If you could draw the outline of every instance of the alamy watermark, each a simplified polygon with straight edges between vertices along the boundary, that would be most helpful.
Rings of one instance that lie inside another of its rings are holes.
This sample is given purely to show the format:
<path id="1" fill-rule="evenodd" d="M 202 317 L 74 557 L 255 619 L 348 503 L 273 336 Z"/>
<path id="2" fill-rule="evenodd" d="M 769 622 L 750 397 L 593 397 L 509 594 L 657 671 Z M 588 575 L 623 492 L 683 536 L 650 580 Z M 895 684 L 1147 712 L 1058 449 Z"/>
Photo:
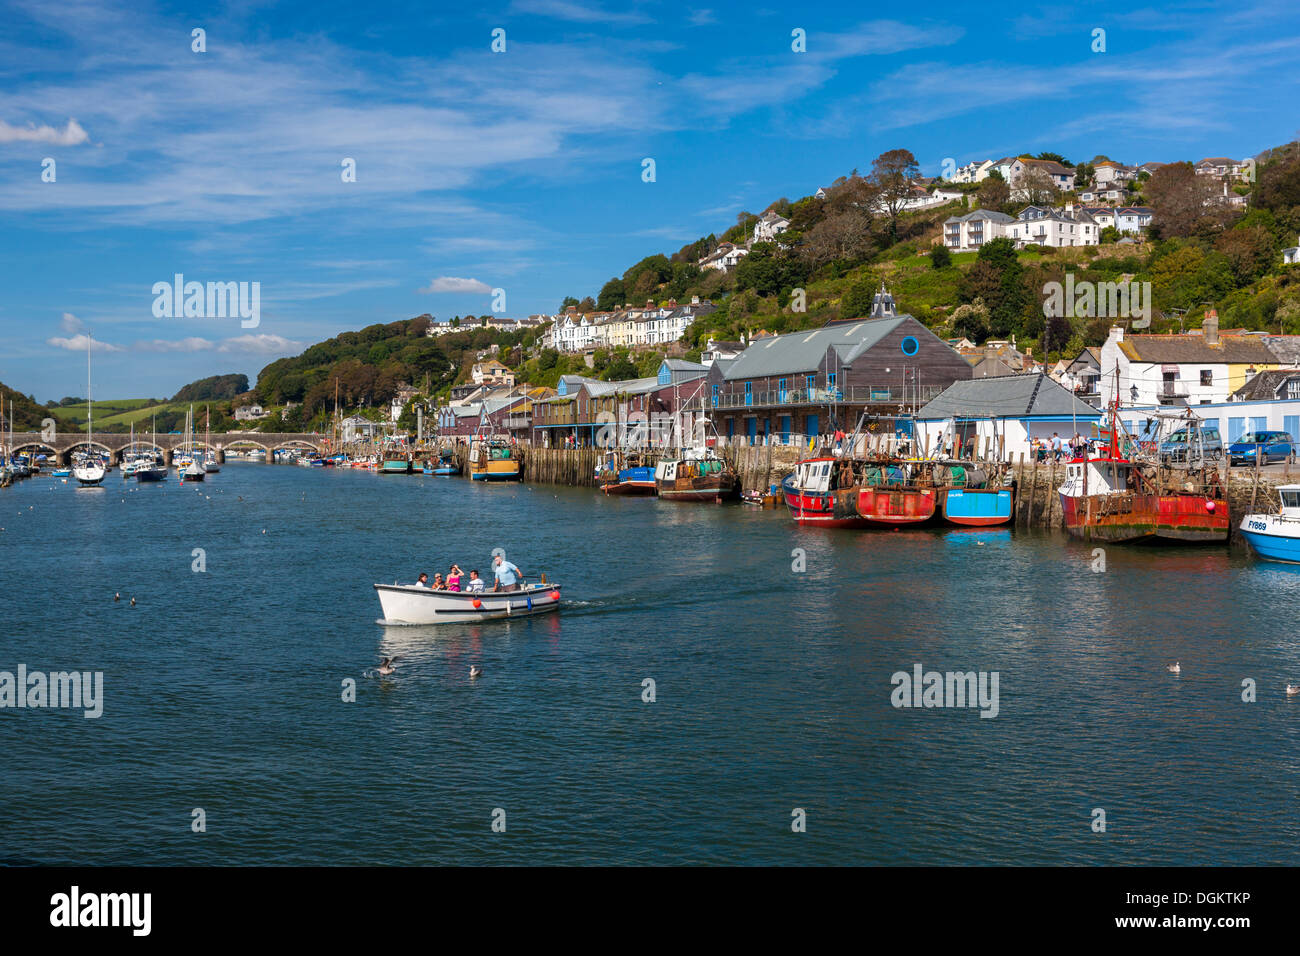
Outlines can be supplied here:
<path id="1" fill-rule="evenodd" d="M 1109 282 L 1075 281 L 1074 273 L 1066 273 L 1064 284 L 1053 281 L 1043 285 L 1043 315 L 1048 318 L 1131 318 L 1133 329 L 1149 328 L 1151 318 L 1152 289 L 1150 282 Z"/>
<path id="2" fill-rule="evenodd" d="M 152 308 L 153 315 L 158 318 L 215 318 L 240 317 L 242 328 L 256 328 L 260 323 L 260 282 L 208 282 L 186 281 L 182 273 L 176 273 L 171 283 L 161 281 L 154 284 L 151 291 L 155 297 Z"/>
<path id="3" fill-rule="evenodd" d="M 995 718 L 999 711 L 999 672 L 952 672 L 924 671 L 921 663 L 915 663 L 912 673 L 900 671 L 890 676 L 895 688 L 891 693 L 891 703 L 896 708 L 980 708 L 980 718 Z"/>
<path id="4" fill-rule="evenodd" d="M 28 671 L 26 664 L 19 664 L 16 672 L 0 671 L 0 709 L 12 708 L 23 709 L 82 709 L 86 719 L 98 719 L 103 713 L 103 672 L 56 671 L 52 672 Z"/>

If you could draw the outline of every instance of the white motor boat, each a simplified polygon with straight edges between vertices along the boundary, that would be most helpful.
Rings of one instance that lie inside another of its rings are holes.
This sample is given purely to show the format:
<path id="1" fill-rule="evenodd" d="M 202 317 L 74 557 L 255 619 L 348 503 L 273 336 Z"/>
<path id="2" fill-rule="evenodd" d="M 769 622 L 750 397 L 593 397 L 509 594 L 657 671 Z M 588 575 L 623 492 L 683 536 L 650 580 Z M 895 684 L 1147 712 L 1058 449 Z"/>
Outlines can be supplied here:
<path id="1" fill-rule="evenodd" d="M 483 591 L 479 592 L 435 590 L 417 585 L 374 585 L 382 606 L 385 624 L 432 624 L 459 621 L 477 621 L 524 616 L 557 610 L 560 604 L 560 585 L 547 583 L 533 585 L 517 591 Z"/>
<path id="2" fill-rule="evenodd" d="M 97 455 L 79 455 L 75 458 L 72 470 L 73 477 L 83 486 L 99 485 L 103 480 L 106 474 L 106 470 L 102 461 Z"/>

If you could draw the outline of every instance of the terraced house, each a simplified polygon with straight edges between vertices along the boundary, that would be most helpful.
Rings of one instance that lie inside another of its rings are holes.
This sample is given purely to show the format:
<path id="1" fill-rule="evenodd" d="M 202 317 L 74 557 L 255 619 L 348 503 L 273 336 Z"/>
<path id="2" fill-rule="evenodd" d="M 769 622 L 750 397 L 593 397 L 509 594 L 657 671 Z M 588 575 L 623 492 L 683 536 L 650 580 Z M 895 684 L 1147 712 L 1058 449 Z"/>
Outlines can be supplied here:
<path id="1" fill-rule="evenodd" d="M 833 322 L 821 328 L 756 339 L 736 359 L 714 361 L 703 401 L 723 442 L 745 444 L 803 444 L 810 436 L 832 434 L 837 427 L 852 431 L 864 413 L 874 416 L 878 428 L 894 430 L 899 415 L 926 402 L 955 381 L 971 379 L 973 371 L 964 358 L 911 315 L 897 313 L 893 299 L 883 287 L 875 297 L 869 318 Z"/>

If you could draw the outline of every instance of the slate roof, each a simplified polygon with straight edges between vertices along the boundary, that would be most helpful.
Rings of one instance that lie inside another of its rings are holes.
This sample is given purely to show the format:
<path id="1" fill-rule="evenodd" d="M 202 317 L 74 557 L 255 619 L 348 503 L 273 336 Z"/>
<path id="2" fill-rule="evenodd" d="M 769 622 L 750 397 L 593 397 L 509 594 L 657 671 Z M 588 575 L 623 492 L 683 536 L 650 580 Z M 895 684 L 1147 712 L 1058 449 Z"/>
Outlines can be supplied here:
<path id="1" fill-rule="evenodd" d="M 876 344 L 910 316 L 900 315 L 896 317 L 835 324 L 821 328 L 756 339 L 734 361 L 724 374 L 727 380 L 758 378 L 811 371 L 818 368 L 829 347 L 835 346 L 843 364 L 848 364 L 855 357 Z"/>
<path id="2" fill-rule="evenodd" d="M 1091 421 L 1100 417 L 1100 410 L 1082 402 L 1043 372 L 957 381 L 917 412 L 918 420 L 940 420 L 952 417 L 1011 418 L 1042 416 L 1073 416 Z"/>
<path id="3" fill-rule="evenodd" d="M 1165 364 L 1191 363 L 1196 364 L 1278 364 L 1279 360 L 1260 336 L 1243 336 L 1221 335 L 1217 345 L 1209 344 L 1203 335 L 1139 334 L 1126 336 L 1118 345 L 1130 361 Z"/>
<path id="4" fill-rule="evenodd" d="M 1300 335 L 1280 335 L 1276 336 L 1263 336 L 1264 340 L 1269 348 L 1280 360 L 1289 365 L 1300 365 Z"/>
<path id="5" fill-rule="evenodd" d="M 1300 369 L 1262 370 L 1232 394 L 1232 400 L 1247 401 L 1277 399 L 1279 392 L 1289 379 L 1300 379 Z"/>

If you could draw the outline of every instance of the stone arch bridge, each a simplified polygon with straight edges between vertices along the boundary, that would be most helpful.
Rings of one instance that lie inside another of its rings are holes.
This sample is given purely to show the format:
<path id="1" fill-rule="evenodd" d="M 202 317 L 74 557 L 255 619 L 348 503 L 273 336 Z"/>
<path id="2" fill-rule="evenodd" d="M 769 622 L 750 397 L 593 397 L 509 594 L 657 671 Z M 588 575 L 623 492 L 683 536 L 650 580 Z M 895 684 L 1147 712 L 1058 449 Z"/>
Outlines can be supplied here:
<path id="1" fill-rule="evenodd" d="M 137 433 L 133 444 L 130 433 L 95 433 L 91 435 L 81 432 L 14 432 L 11 441 L 9 435 L 0 435 L 0 442 L 10 454 L 48 455 L 62 465 L 71 465 L 73 452 L 94 450 L 109 454 L 114 464 L 120 464 L 129 450 L 143 451 L 151 449 L 161 453 L 168 464 L 172 463 L 177 451 L 186 445 L 185 436 L 177 434 L 151 435 Z M 274 463 L 274 452 L 281 449 L 295 449 L 322 452 L 329 450 L 330 437 L 313 433 L 269 433 L 237 432 L 210 435 L 207 441 L 198 436 L 191 440 L 188 446 L 200 450 L 212 450 L 219 462 L 224 462 L 226 450 L 250 450 L 257 448 L 265 451 L 267 464 Z"/>

